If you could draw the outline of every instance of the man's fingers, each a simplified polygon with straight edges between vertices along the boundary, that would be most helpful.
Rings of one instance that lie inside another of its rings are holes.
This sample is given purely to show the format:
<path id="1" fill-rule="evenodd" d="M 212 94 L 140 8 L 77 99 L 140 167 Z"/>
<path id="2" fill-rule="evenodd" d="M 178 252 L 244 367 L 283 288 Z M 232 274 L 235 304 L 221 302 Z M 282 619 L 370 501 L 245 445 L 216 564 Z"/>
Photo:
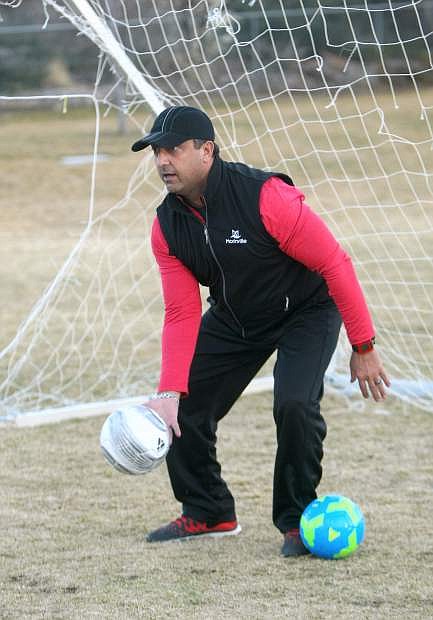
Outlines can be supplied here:
<path id="1" fill-rule="evenodd" d="M 386 399 L 386 387 L 390 387 L 390 382 L 386 375 L 382 374 L 380 378 L 376 379 L 375 380 L 369 377 L 363 378 L 358 377 L 358 381 L 361 393 L 364 398 L 369 398 L 369 392 L 372 396 L 376 402 Z"/>
<path id="2" fill-rule="evenodd" d="M 391 384 L 388 378 L 384 372 L 382 372 L 380 377 L 382 381 L 383 382 L 379 384 L 379 391 L 382 398 L 382 399 L 386 399 L 386 391 L 385 387 L 389 388 Z"/>
<path id="3" fill-rule="evenodd" d="M 358 377 L 358 381 L 361 392 L 364 398 L 368 399 L 369 397 L 366 380 L 359 378 Z"/>
<path id="4" fill-rule="evenodd" d="M 179 425 L 174 423 L 170 425 L 170 424 L 167 423 L 169 434 L 169 441 L 170 445 L 172 444 L 173 440 L 173 436 L 174 434 L 177 438 L 181 438 L 181 433 Z"/>
<path id="5" fill-rule="evenodd" d="M 178 412 L 178 402 L 176 399 L 154 398 L 148 401 L 145 404 L 158 413 L 168 426 L 170 433 L 170 444 L 172 441 L 173 432 L 176 437 L 181 438 L 181 433 L 177 418 Z"/>
<path id="6" fill-rule="evenodd" d="M 375 401 L 378 402 L 386 399 L 386 394 L 385 385 L 387 385 L 384 378 L 381 376 L 375 379 L 369 378 L 368 381 L 370 391 Z"/>
<path id="7" fill-rule="evenodd" d="M 384 371 L 381 372 L 381 377 L 383 380 L 385 384 L 388 388 L 391 386 L 391 383 L 388 377 Z"/>
<path id="8" fill-rule="evenodd" d="M 373 397 L 373 399 L 377 402 L 383 399 L 384 395 L 383 390 L 383 382 L 379 385 L 377 385 L 377 383 L 373 381 L 372 380 L 369 384 L 371 393 Z"/>
<path id="9" fill-rule="evenodd" d="M 386 388 L 389 388 L 391 384 L 378 356 L 377 352 L 373 350 L 364 355 L 360 355 L 355 352 L 352 355 L 350 363 L 351 378 L 352 382 L 357 379 L 362 396 L 367 399 L 370 393 L 375 401 L 380 401 L 386 399 Z"/>

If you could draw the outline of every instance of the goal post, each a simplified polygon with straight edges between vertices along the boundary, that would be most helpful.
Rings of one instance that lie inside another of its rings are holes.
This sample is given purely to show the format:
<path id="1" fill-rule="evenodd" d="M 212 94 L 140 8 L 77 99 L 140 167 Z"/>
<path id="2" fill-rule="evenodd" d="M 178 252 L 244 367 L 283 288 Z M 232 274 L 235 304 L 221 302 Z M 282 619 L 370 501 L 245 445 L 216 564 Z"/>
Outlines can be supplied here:
<path id="1" fill-rule="evenodd" d="M 80 17 L 84 18 L 86 26 L 89 30 L 85 33 L 100 46 L 109 55 L 114 63 L 118 64 L 123 73 L 139 92 L 155 114 L 159 114 L 164 108 L 162 93 L 153 88 L 130 60 L 113 34 L 104 21 L 100 18 L 87 0 L 71 0 L 71 6 L 75 7 Z M 60 3 L 55 0 L 44 0 L 48 6 L 51 6 L 65 16 L 68 17 L 72 14 L 65 12 Z"/>
<path id="2" fill-rule="evenodd" d="M 159 371 L 162 307 L 159 279 L 150 248 L 149 235 L 155 209 L 163 195 L 149 152 L 131 158 L 129 144 L 149 128 L 155 115 L 168 105 L 183 104 L 204 107 L 213 121 L 223 158 L 239 160 L 263 168 L 288 173 L 305 193 L 307 203 L 322 216 L 353 259 L 373 316 L 380 353 L 393 382 L 392 394 L 413 406 L 431 411 L 433 404 L 433 189 L 431 182 L 433 133 L 432 0 L 399 4 L 381 2 L 325 3 L 314 0 L 279 1 L 205 0 L 194 2 L 119 0 L 42 0 L 49 19 L 65 19 L 99 47 L 99 64 L 94 86 L 87 95 L 94 107 L 94 118 L 89 121 L 92 174 L 82 179 L 82 193 L 88 206 L 82 230 L 72 230 L 78 241 L 65 251 L 57 273 L 49 278 L 13 337 L 0 352 L 1 377 L 0 387 L 1 419 L 24 425 L 106 413 L 127 402 L 139 402 L 156 387 Z M 123 109 L 131 132 L 123 137 L 124 154 L 115 162 L 100 163 L 102 128 L 98 118 L 120 107 L 114 88 L 122 84 Z M 346 407 L 359 407 L 361 400 L 350 381 L 348 366 L 350 347 L 344 331 L 327 376 L 328 389 L 343 399 Z M 129 180 L 123 182 L 120 199 L 109 203 L 108 191 L 119 169 L 129 169 Z M 53 194 L 58 191 L 65 173 L 50 162 L 46 167 Z M 273 387 L 267 368 L 249 388 L 249 392 Z M 47 246 L 47 263 L 54 258 Z M 49 187 L 45 199 L 50 206 Z"/>

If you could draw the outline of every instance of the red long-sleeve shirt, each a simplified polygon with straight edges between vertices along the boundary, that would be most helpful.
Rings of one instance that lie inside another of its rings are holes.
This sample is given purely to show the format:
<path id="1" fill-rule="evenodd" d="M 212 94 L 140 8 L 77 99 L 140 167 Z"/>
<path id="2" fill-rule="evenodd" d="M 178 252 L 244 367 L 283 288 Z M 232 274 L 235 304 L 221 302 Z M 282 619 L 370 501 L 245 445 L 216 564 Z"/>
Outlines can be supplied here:
<path id="1" fill-rule="evenodd" d="M 261 219 L 267 231 L 277 242 L 282 251 L 311 270 L 319 273 L 326 281 L 330 295 L 334 300 L 341 314 L 350 342 L 355 345 L 368 340 L 374 336 L 373 324 L 359 283 L 350 258 L 341 247 L 325 224 L 304 202 L 304 195 L 295 187 L 288 185 L 277 177 L 271 177 L 262 186 L 259 205 Z M 175 257 L 171 255 L 156 217 L 152 229 L 152 248 L 160 270 L 165 308 L 165 316 L 162 337 L 162 360 L 159 391 L 171 390 L 188 393 L 189 371 L 196 344 L 202 311 L 199 284 L 191 272 Z"/>

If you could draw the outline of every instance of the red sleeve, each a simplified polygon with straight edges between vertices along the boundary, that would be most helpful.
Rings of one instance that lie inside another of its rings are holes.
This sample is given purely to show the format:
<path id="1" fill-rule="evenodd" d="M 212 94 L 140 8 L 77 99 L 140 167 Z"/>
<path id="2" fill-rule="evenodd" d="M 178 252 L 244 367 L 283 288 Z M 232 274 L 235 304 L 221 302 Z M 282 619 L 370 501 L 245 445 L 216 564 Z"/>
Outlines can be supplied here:
<path id="1" fill-rule="evenodd" d="M 160 270 L 165 310 L 164 322 L 162 334 L 162 358 L 159 391 L 178 391 L 187 395 L 190 367 L 196 344 L 201 317 L 202 308 L 198 282 L 187 268 L 175 257 L 170 255 L 166 241 L 164 237 L 157 218 L 155 218 L 152 229 L 151 243 L 152 249 Z"/>
<path id="2" fill-rule="evenodd" d="M 276 239 L 281 250 L 311 270 L 319 273 L 327 282 L 329 293 L 334 300 L 341 314 L 351 344 L 358 344 L 366 341 L 374 336 L 374 328 L 364 296 L 349 255 L 344 251 L 325 224 L 304 202 L 304 196 L 297 187 L 290 186 L 277 177 L 271 177 L 262 187 L 260 198 L 260 214 L 265 227 L 269 234 Z"/>

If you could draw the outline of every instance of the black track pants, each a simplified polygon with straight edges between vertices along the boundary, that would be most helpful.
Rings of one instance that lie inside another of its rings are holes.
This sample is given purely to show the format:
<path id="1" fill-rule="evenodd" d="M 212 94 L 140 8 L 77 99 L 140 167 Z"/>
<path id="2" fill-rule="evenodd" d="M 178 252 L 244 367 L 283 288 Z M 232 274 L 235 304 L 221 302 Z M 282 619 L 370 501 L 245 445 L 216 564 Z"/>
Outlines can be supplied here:
<path id="1" fill-rule="evenodd" d="M 341 324 L 340 316 L 333 302 L 329 301 L 305 309 L 255 341 L 241 338 L 227 321 L 212 310 L 204 314 L 190 374 L 190 395 L 181 401 L 178 418 L 183 437 L 174 440 L 167 457 L 168 470 L 175 496 L 183 505 L 183 514 L 210 524 L 220 521 L 235 519 L 234 499 L 221 475 L 221 469 L 216 457 L 216 437 L 217 423 L 230 409 L 241 393 L 276 348 L 277 358 L 274 370 L 274 416 L 277 434 L 277 448 L 274 477 L 273 521 L 282 532 L 298 525 L 300 516 L 308 503 L 316 497 L 316 489 L 321 477 L 322 442 L 326 434 L 326 424 L 320 413 L 320 402 L 323 392 L 323 377 L 335 349 Z"/>

